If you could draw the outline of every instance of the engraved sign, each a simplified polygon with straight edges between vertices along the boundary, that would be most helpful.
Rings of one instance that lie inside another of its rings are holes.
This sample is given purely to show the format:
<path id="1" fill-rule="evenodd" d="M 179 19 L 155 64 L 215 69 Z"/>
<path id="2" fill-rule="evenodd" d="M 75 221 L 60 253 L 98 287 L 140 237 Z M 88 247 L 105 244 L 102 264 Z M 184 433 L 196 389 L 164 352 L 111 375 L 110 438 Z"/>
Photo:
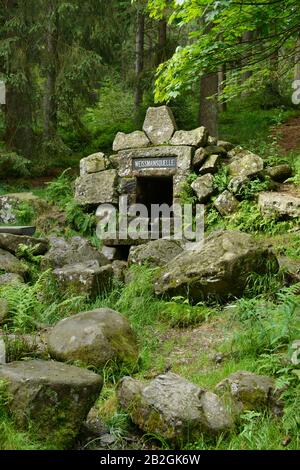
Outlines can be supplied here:
<path id="1" fill-rule="evenodd" d="M 170 169 L 177 168 L 177 157 L 159 157 L 157 158 L 147 158 L 133 159 L 133 169 L 135 170 L 146 169 L 150 169 L 165 168 Z"/>

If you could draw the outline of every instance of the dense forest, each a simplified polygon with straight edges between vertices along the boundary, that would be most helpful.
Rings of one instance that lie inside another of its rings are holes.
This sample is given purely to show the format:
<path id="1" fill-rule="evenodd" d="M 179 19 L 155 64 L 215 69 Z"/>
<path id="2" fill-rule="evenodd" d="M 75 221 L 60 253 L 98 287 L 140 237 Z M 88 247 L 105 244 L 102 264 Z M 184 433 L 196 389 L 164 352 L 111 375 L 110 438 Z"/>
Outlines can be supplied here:
<path id="1" fill-rule="evenodd" d="M 300 302 L 300 9 L 299 0 L 0 0 L 0 450 L 50 449 L 251 450 L 299 450 Z M 96 234 L 96 207 L 104 202 L 116 205 L 116 197 L 125 192 L 131 196 L 152 190 L 168 200 L 168 193 L 158 184 L 176 174 L 164 172 L 156 187 L 156 172 L 141 174 L 123 170 L 124 159 L 159 156 L 176 165 L 182 156 L 181 147 L 192 158 L 185 174 L 178 163 L 184 183 L 169 190 L 183 204 L 205 204 L 205 247 L 193 257 L 177 242 L 161 239 L 144 244 L 104 243 Z M 150 114 L 155 107 L 164 116 L 157 126 L 171 128 L 169 137 L 161 141 L 151 138 Z M 14 382 L 25 379 L 33 385 L 25 394 Z M 64 382 L 52 382 L 60 364 Z M 81 324 L 88 329 L 91 338 L 80 337 Z M 79 347 L 70 346 L 70 333 Z M 41 386 L 37 379 L 42 373 L 46 378 Z"/>

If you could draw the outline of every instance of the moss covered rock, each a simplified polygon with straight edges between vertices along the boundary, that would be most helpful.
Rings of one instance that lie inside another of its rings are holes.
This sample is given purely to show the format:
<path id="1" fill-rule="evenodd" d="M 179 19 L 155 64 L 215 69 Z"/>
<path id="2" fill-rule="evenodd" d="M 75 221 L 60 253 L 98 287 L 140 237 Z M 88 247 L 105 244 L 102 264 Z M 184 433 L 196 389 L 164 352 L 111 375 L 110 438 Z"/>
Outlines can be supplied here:
<path id="1" fill-rule="evenodd" d="M 128 320 L 117 312 L 107 308 L 104 308 L 78 314 L 60 321 L 51 331 L 48 337 L 48 348 L 51 356 L 55 359 L 63 361 L 80 361 L 84 364 L 96 367 L 103 367 L 108 361 L 112 361 L 130 363 L 134 363 L 138 357 L 138 349 L 135 336 L 129 324 Z"/>
<path id="2" fill-rule="evenodd" d="M 16 362 L 0 366 L 0 380 L 7 382 L 7 390 L 10 398 L 8 406 L 17 426 L 23 429 L 30 428 L 40 438 L 48 440 L 59 448 L 71 445 L 88 413 L 101 392 L 102 380 L 100 376 L 84 369 L 52 361 L 33 360 L 24 362 Z"/>
<path id="3" fill-rule="evenodd" d="M 208 236 L 202 248 L 185 251 L 175 259 L 165 266 L 155 283 L 156 294 L 172 297 L 180 295 L 190 298 L 194 303 L 210 297 L 224 298 L 230 296 L 238 297 L 242 295 L 246 286 L 249 275 L 254 272 L 258 273 L 277 272 L 278 268 L 278 262 L 276 256 L 267 248 L 261 245 L 250 235 L 237 231 L 217 231 Z"/>
<path id="4" fill-rule="evenodd" d="M 180 242 L 171 240 L 163 239 L 151 241 L 143 245 L 131 247 L 129 255 L 128 261 L 130 265 L 134 264 L 138 264 L 140 265 L 145 264 L 151 267 L 156 267 L 165 265 L 170 261 L 183 252 L 183 249 Z"/>
<path id="5" fill-rule="evenodd" d="M 205 390 L 187 381 L 183 378 L 173 373 L 168 373 L 157 377 L 149 383 L 144 383 L 126 376 L 120 383 L 118 389 L 118 398 L 120 405 L 128 411 L 134 423 L 145 432 L 158 435 L 175 443 L 190 442 L 199 438 L 202 434 L 215 435 L 229 431 L 233 427 L 233 422 L 222 401 L 216 394 Z"/>

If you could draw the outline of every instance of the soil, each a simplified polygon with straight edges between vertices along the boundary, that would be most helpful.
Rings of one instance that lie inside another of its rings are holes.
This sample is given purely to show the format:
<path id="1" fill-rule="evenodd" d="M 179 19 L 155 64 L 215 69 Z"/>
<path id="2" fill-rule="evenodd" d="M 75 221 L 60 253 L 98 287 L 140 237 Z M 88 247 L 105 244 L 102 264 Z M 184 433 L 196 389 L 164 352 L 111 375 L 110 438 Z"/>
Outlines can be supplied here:
<path id="1" fill-rule="evenodd" d="M 284 123 L 279 126 L 274 130 L 274 134 L 278 139 L 278 144 L 283 154 L 287 153 L 294 150 L 300 150 L 300 115 L 289 119 Z"/>

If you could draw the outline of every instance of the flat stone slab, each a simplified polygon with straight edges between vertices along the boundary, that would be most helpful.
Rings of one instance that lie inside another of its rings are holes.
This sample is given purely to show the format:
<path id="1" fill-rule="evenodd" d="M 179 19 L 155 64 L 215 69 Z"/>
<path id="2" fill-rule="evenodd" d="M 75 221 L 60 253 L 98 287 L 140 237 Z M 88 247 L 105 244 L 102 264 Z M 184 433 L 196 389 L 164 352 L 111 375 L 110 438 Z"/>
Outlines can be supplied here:
<path id="1" fill-rule="evenodd" d="M 18 427 L 26 429 L 31 423 L 39 437 L 44 438 L 58 445 L 63 446 L 72 442 L 91 408 L 101 392 L 102 386 L 102 377 L 88 370 L 53 361 L 31 360 L 32 361 L 16 362 L 0 366 L 0 380 L 7 382 L 7 390 L 11 398 L 8 406 Z"/>
<path id="2" fill-rule="evenodd" d="M 117 152 L 121 150 L 136 148 L 142 148 L 150 146 L 151 143 L 146 135 L 143 131 L 136 131 L 129 134 L 126 134 L 122 132 L 118 132 L 113 143 L 113 151 Z"/>
<path id="3" fill-rule="evenodd" d="M 1 248 L 13 254 L 16 254 L 20 246 L 20 245 L 24 245 L 31 249 L 33 255 L 44 255 L 47 251 L 49 247 L 49 243 L 48 240 L 24 235 L 17 235 L 9 233 L 2 233 L 0 228 L 0 248 Z"/>
<path id="4" fill-rule="evenodd" d="M 176 131 L 172 138 L 170 142 L 171 145 L 185 145 L 197 147 L 202 147 L 206 145 L 208 140 L 208 130 L 202 126 L 194 130 L 186 131 L 182 130 Z"/>
<path id="5" fill-rule="evenodd" d="M 0 234 L 9 234 L 25 236 L 31 236 L 35 234 L 36 228 L 35 226 L 0 226 Z"/>

